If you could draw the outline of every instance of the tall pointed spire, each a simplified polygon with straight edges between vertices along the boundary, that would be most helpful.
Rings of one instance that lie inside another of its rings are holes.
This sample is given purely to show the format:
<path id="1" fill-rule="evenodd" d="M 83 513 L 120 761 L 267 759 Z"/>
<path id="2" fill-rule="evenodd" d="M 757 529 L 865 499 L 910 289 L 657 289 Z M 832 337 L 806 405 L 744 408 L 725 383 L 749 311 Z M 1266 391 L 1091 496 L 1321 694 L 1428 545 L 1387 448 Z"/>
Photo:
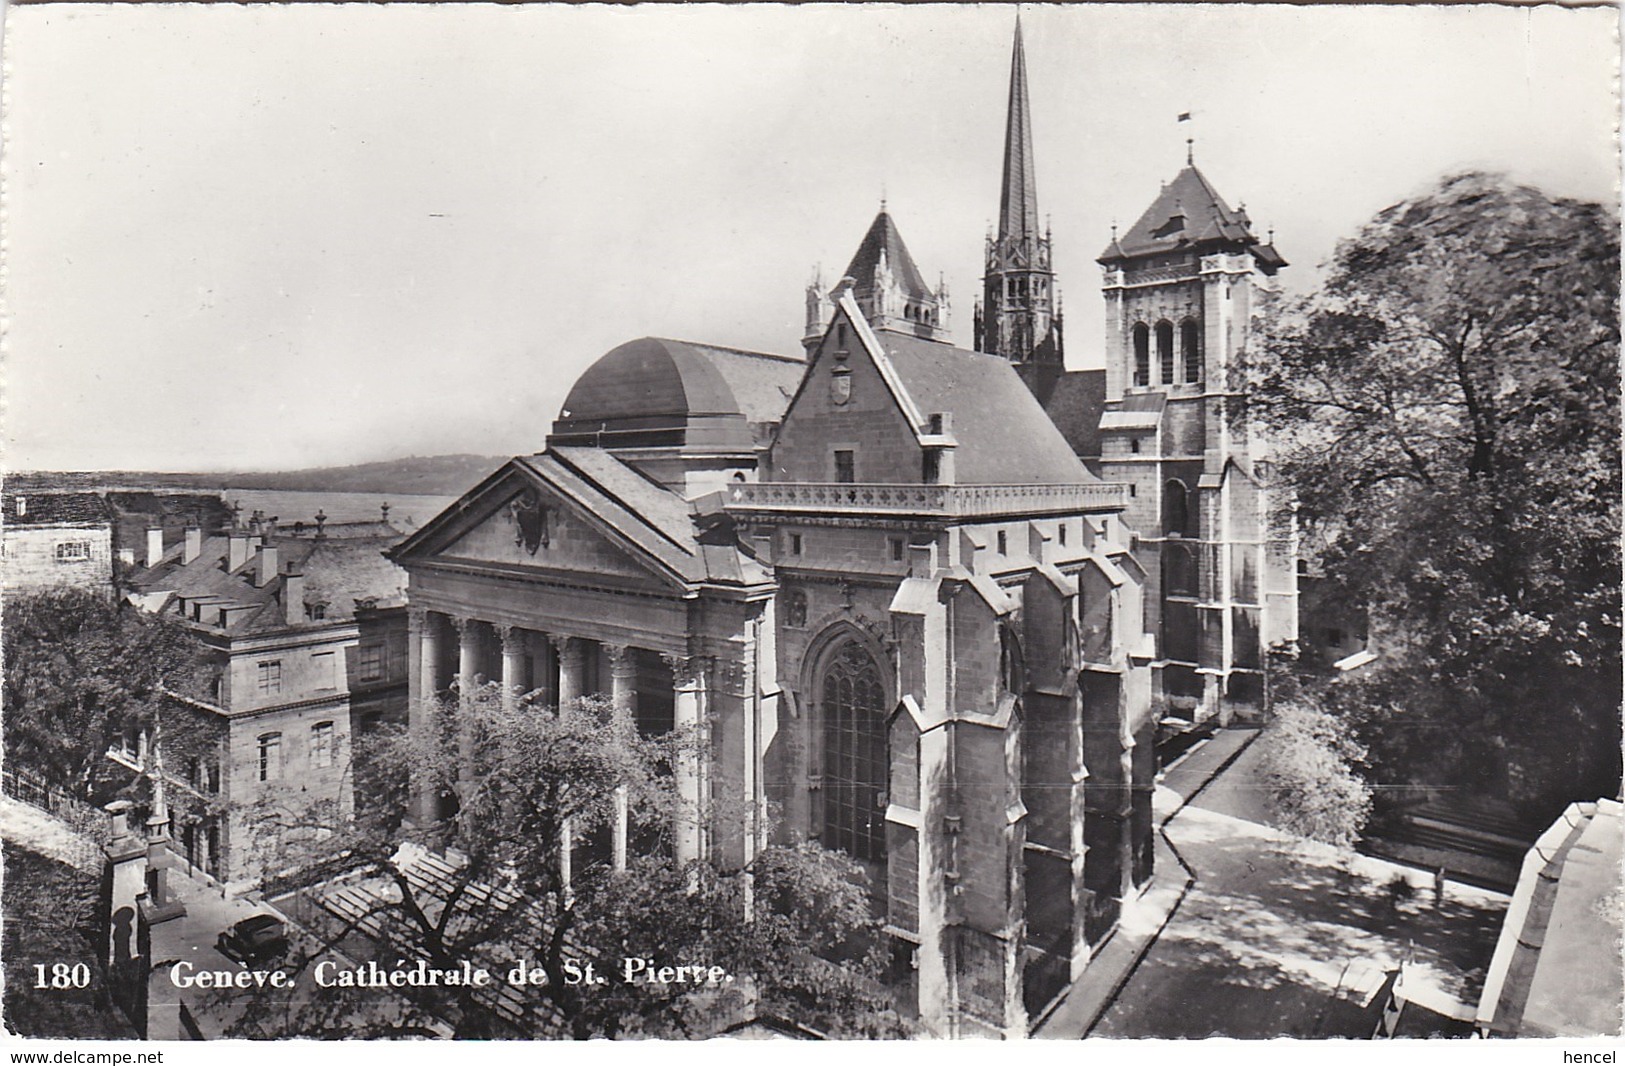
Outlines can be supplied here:
<path id="1" fill-rule="evenodd" d="M 1008 102 L 999 237 L 1020 237 L 1039 235 L 1029 98 L 1020 17 L 1018 12 L 1015 27 Z"/>
<path id="2" fill-rule="evenodd" d="M 1051 239 L 1047 229 L 1041 229 L 1037 207 L 1033 141 L 1022 29 L 1018 12 L 1014 33 L 1003 165 L 1000 212 L 997 236 L 990 236 L 986 246 L 983 296 L 974 325 L 974 343 L 978 351 L 1000 355 L 1020 366 L 1033 363 L 1044 369 L 1049 383 L 1064 365 L 1055 276 L 1051 264 Z M 1028 383 L 1042 394 L 1049 386 L 1034 376 Z"/>

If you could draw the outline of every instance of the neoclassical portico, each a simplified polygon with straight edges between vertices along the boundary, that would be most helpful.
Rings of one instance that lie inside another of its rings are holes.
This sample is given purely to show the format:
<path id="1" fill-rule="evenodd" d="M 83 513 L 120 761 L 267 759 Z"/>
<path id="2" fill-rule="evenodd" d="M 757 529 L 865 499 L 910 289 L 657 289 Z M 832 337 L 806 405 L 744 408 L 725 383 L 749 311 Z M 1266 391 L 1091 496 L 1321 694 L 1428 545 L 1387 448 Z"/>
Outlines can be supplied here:
<path id="1" fill-rule="evenodd" d="M 764 840 L 765 812 L 754 819 L 756 831 L 713 833 L 706 817 L 715 785 L 765 806 L 759 777 L 761 707 L 778 693 L 757 649 L 774 586 L 743 553 L 708 551 L 696 542 L 689 519 L 657 529 L 648 517 L 672 513 L 669 495 L 604 454 L 567 448 L 511 462 L 399 548 L 394 558 L 410 573 L 411 701 L 414 724 L 422 724 L 445 700 L 494 682 L 510 706 L 554 707 L 598 694 L 629 712 L 646 736 L 684 729 L 700 738 L 699 752 L 673 766 L 681 807 L 672 832 L 678 861 L 713 857 L 730 864 L 747 861 Z M 631 832 L 623 808 L 608 843 L 615 868 L 625 867 Z M 419 797 L 416 818 L 442 816 L 432 797 Z M 472 752 L 464 752 L 465 775 L 472 773 Z M 659 505 L 636 496 L 665 496 Z"/>

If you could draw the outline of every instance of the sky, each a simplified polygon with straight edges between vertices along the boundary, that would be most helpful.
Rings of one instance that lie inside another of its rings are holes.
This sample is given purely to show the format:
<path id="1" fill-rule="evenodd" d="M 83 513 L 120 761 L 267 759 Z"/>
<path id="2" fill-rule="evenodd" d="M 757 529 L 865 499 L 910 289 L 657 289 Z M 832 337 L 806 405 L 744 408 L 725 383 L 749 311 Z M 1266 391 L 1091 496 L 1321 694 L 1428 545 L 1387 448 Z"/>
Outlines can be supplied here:
<path id="1" fill-rule="evenodd" d="M 1014 9 L 1008 6 L 110 5 L 44 3 L 4 12 L 4 443 L 6 469 L 272 470 L 457 452 L 520 454 L 539 450 L 573 379 L 605 351 L 645 334 L 798 355 L 807 283 L 834 284 L 884 198 L 923 274 L 948 282 L 954 341 L 968 347 L 987 227 L 996 214 Z M 1618 203 L 1617 13 L 1613 9 L 1085 4 L 1023 8 L 1040 211 L 1051 220 L 1071 367 L 1099 366 L 1103 323 L 1097 257 L 1115 224 L 1127 228 L 1183 165 L 1190 136 L 1197 164 L 1232 205 L 1243 202 L 1260 230 L 1273 227 L 1289 288 L 1306 292 L 1335 246 L 1381 209 L 1464 169 L 1497 169 L 1556 194 Z"/>

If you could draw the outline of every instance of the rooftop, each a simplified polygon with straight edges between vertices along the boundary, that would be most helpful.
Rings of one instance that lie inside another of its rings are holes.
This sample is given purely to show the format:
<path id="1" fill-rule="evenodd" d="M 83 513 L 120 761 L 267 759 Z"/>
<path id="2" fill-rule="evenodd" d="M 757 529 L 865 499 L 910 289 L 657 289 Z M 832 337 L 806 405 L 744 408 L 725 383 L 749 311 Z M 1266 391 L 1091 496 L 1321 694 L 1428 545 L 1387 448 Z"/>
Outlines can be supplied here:
<path id="1" fill-rule="evenodd" d="M 7 526 L 29 526 L 107 524 L 111 519 L 111 512 L 101 494 L 89 492 L 18 492 L 7 490 L 0 498 L 3 503 L 3 524 Z"/>
<path id="2" fill-rule="evenodd" d="M 1251 223 L 1245 211 L 1230 208 L 1205 176 L 1193 165 L 1187 165 L 1170 183 L 1166 184 L 1151 205 L 1126 233 L 1112 241 L 1100 255 L 1099 262 L 1106 263 L 1188 249 L 1219 249 L 1227 247 L 1253 252 L 1268 273 L 1287 264 L 1272 245 L 1259 241 L 1251 230 Z"/>

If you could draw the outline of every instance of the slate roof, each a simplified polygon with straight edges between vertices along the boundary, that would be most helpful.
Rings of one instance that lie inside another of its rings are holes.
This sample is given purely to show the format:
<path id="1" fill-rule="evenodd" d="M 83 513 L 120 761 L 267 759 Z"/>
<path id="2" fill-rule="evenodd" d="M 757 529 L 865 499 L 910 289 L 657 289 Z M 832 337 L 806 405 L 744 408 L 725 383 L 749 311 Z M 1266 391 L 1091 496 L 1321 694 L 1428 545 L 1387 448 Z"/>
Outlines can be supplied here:
<path id="1" fill-rule="evenodd" d="M 777 355 L 722 347 L 695 342 L 668 341 L 673 344 L 683 344 L 705 355 L 730 387 L 738 410 L 752 423 L 779 422 L 808 365 L 802 357 Z"/>
<path id="2" fill-rule="evenodd" d="M 1006 359 L 907 335 L 883 331 L 872 333 L 922 417 L 938 412 L 951 413 L 956 484 L 1072 484 L 1097 482 L 1097 478 L 1083 467 L 1066 439 Z"/>
<path id="3" fill-rule="evenodd" d="M 761 434 L 760 426 L 778 421 L 806 367 L 801 359 L 656 337 L 643 337 L 617 346 L 590 366 L 573 385 L 552 428 L 550 443 L 637 446 L 700 445 L 749 450 Z"/>
<path id="4" fill-rule="evenodd" d="M 856 292 L 867 295 L 872 291 L 875 271 L 883 252 L 889 267 L 904 291 L 909 297 L 928 298 L 934 294 L 924 280 L 889 213 L 883 208 L 875 218 L 843 274 L 854 279 Z"/>
<path id="5" fill-rule="evenodd" d="M 1104 369 L 1066 371 L 1056 377 L 1043 407 L 1076 455 L 1085 458 L 1097 458 L 1100 454 L 1100 419 L 1105 406 L 1106 374 Z"/>
<path id="6" fill-rule="evenodd" d="M 1272 246 L 1256 240 L 1245 212 L 1230 208 L 1208 180 L 1194 165 L 1188 165 L 1164 187 L 1148 209 L 1126 233 L 1109 244 L 1098 259 L 1103 263 L 1197 247 L 1235 246 L 1252 250 L 1266 271 L 1271 272 L 1287 263 Z"/>
<path id="7" fill-rule="evenodd" d="M 393 531 L 390 536 L 334 539 L 277 535 L 271 539 L 277 548 L 279 575 L 262 587 L 255 587 L 256 555 L 251 548 L 243 565 L 229 570 L 229 536 L 220 533 L 203 537 L 199 556 L 189 564 L 183 564 L 184 542 L 170 546 L 157 566 L 136 570 L 127 580 L 134 589 L 146 593 L 170 592 L 193 602 L 208 597 L 221 603 L 251 608 L 233 615 L 226 631 L 233 634 L 249 634 L 308 624 L 319 625 L 353 618 L 356 599 L 385 604 L 404 602 L 405 574 L 382 554 L 402 538 Z M 282 599 L 285 573 L 292 563 L 305 575 L 303 600 L 290 619 Z M 305 617 L 304 603 L 327 603 L 324 620 L 312 622 Z"/>
<path id="8" fill-rule="evenodd" d="M 7 526 L 33 526 L 99 524 L 108 524 L 111 520 L 111 512 L 101 494 L 85 492 L 15 492 L 8 489 L 0 498 L 3 509 L 3 523 Z M 17 512 L 17 502 L 20 498 L 25 502 L 25 513 L 19 516 Z"/>
<path id="9" fill-rule="evenodd" d="M 702 542 L 691 503 L 640 474 L 606 450 L 565 446 L 513 460 L 513 464 L 575 502 L 583 513 L 599 521 L 651 561 L 686 583 L 756 584 L 770 580 L 766 570 L 733 544 Z M 398 556 L 407 556 L 415 545 L 432 537 L 439 518 L 403 545 Z M 463 498 L 469 501 L 490 486 L 490 479 Z"/>

